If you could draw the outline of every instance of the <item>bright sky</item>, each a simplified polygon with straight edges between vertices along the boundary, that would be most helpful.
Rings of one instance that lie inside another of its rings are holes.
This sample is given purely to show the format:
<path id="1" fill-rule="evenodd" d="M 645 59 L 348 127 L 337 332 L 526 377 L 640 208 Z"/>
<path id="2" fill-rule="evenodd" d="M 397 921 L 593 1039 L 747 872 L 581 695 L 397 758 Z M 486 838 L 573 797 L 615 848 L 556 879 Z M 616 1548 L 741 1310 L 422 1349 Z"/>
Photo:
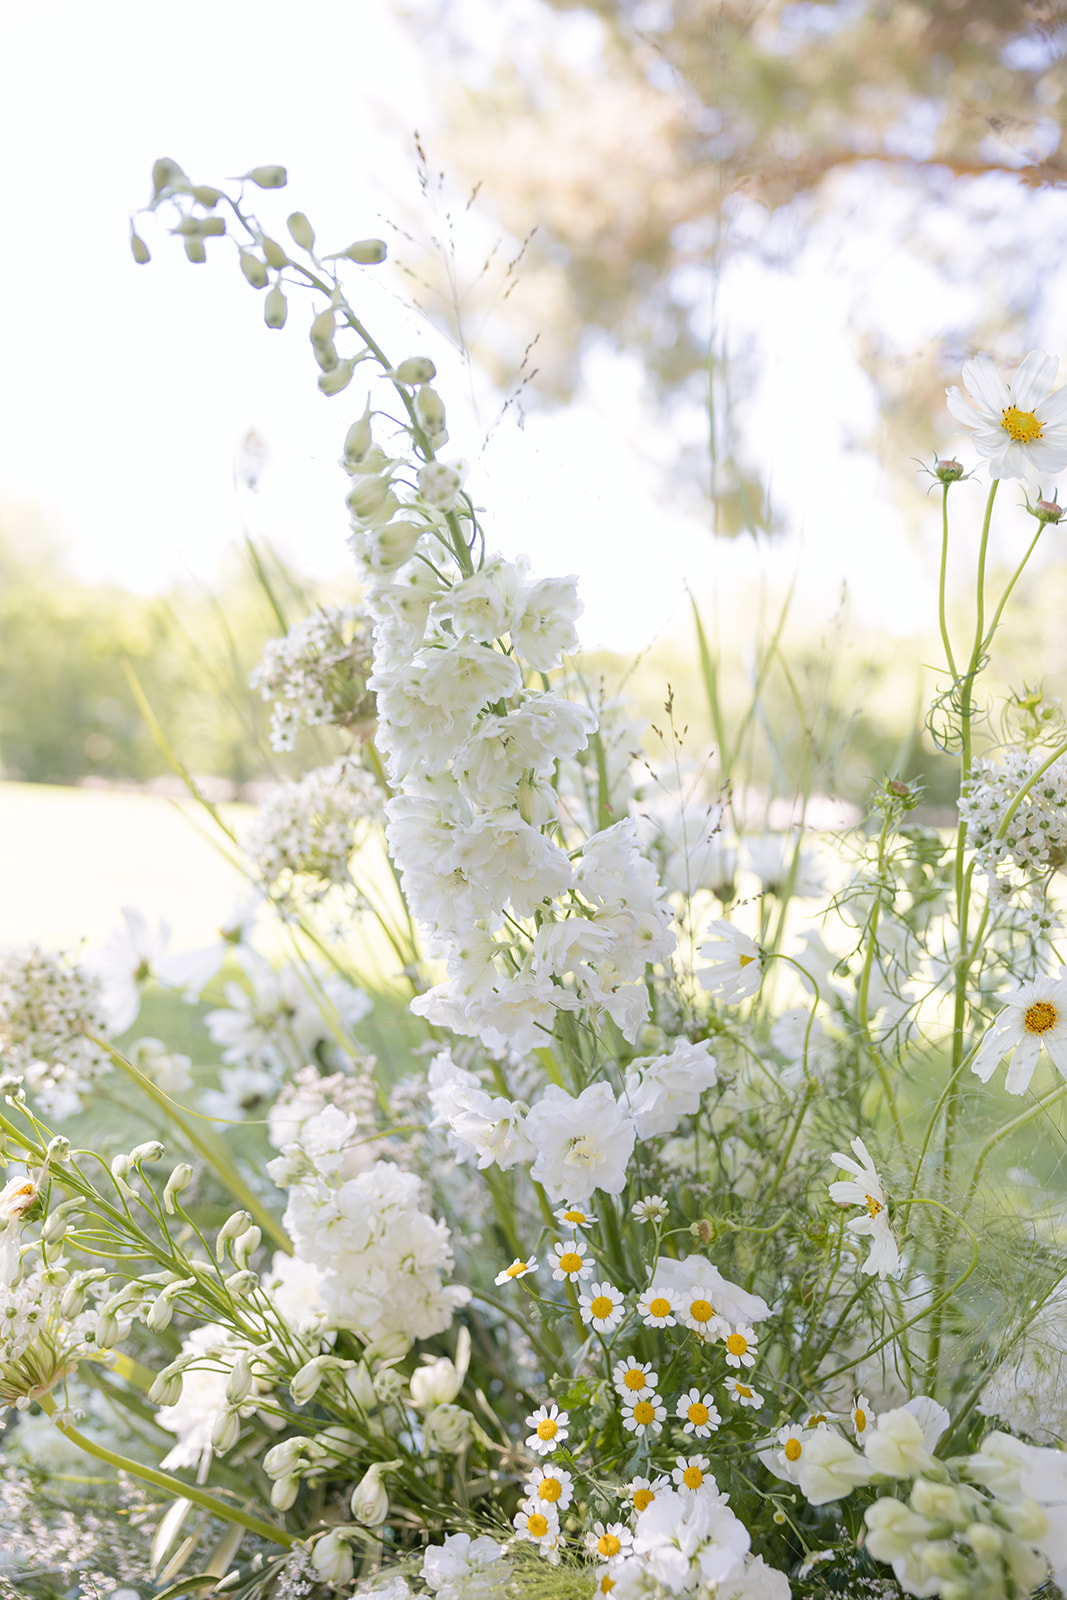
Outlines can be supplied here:
<path id="1" fill-rule="evenodd" d="M 345 561 L 339 442 L 363 396 L 356 385 L 333 401 L 317 394 L 303 308 L 294 307 L 282 334 L 263 329 L 262 298 L 244 283 L 227 248 L 194 268 L 154 224 L 145 229 L 155 260 L 139 269 L 129 257 L 126 215 L 148 197 L 152 159 L 171 154 L 200 183 L 273 161 L 290 168 L 290 189 L 263 198 L 264 221 L 300 207 L 334 246 L 386 230 L 381 218 L 416 200 L 410 131 L 433 135 L 436 64 L 394 17 L 386 0 L 324 0 L 301 15 L 278 0 L 184 0 L 179 8 L 128 0 L 46 0 L 0 13 L 0 141 L 8 155 L 0 236 L 5 315 L 0 323 L 0 497 L 42 506 L 65 532 L 78 572 L 150 591 L 185 573 L 210 582 L 239 527 L 231 472 L 236 443 L 253 426 L 272 455 L 254 510 L 257 526 L 311 574 L 333 574 Z M 601 352 L 588 361 L 586 396 L 574 409 L 499 427 L 471 482 L 498 548 L 528 551 L 540 572 L 578 571 L 586 601 L 585 643 L 636 650 L 685 610 L 685 586 L 726 597 L 762 567 L 784 582 L 800 568 L 799 597 L 808 609 L 830 611 L 847 577 L 856 618 L 907 633 L 921 624 L 934 571 L 933 541 L 901 536 L 899 510 L 874 459 L 849 444 L 878 426 L 873 392 L 848 347 L 844 322 L 857 305 L 923 338 L 955 318 L 950 289 L 891 255 L 858 176 L 854 234 L 775 269 L 748 264 L 728 275 L 719 296 L 732 337 L 757 341 L 764 374 L 744 413 L 747 439 L 764 442 L 773 493 L 792 531 L 765 552 L 713 540 L 706 523 L 665 502 L 661 467 L 674 443 L 646 403 L 636 362 Z M 398 357 L 424 348 L 439 362 L 456 453 L 476 452 L 481 428 L 463 409 L 468 384 L 444 342 L 401 312 L 386 274 L 360 280 L 369 322 Z M 526 0 L 523 15 L 536 26 L 537 0 Z"/>

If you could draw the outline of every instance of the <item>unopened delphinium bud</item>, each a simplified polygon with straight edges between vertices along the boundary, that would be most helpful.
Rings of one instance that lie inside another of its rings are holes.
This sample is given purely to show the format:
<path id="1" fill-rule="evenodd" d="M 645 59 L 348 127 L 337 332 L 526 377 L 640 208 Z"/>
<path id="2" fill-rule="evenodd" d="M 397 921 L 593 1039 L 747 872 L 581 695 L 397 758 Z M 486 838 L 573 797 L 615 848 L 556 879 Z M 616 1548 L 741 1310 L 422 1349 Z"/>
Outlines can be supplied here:
<path id="1" fill-rule="evenodd" d="M 251 1371 L 247 1352 L 241 1352 L 227 1380 L 226 1389 L 226 1399 L 233 1407 L 243 1403 L 253 1391 L 254 1381 Z"/>
<path id="2" fill-rule="evenodd" d="M 358 264 L 371 265 L 381 264 L 387 258 L 387 248 L 385 242 L 379 239 L 366 239 L 355 242 L 342 253 L 343 257 Z"/>
<path id="3" fill-rule="evenodd" d="M 214 207 L 223 197 L 222 191 L 212 186 L 204 185 L 194 185 L 191 191 L 194 199 L 200 204 L 210 209 Z"/>
<path id="4" fill-rule="evenodd" d="M 163 1195 L 164 1207 L 168 1215 L 175 1215 L 175 1197 L 188 1187 L 195 1175 L 192 1166 L 187 1163 L 179 1163 L 173 1170 L 166 1184 Z"/>
<path id="5" fill-rule="evenodd" d="M 239 1235 L 233 1242 L 231 1249 L 231 1255 L 239 1270 L 247 1269 L 250 1258 L 260 1244 L 262 1235 L 259 1226 L 252 1226 Z"/>
<path id="6" fill-rule="evenodd" d="M 63 1163 L 69 1159 L 71 1147 L 69 1139 L 62 1135 L 56 1135 L 49 1141 L 46 1151 L 47 1158 L 52 1163 Z"/>
<path id="7" fill-rule="evenodd" d="M 153 199 L 157 200 L 167 194 L 178 192 L 190 192 L 189 180 L 181 167 L 170 158 L 160 158 L 152 165 Z"/>
<path id="8" fill-rule="evenodd" d="M 324 395 L 333 396 L 343 391 L 351 380 L 356 362 L 351 358 L 340 362 L 331 370 L 321 372 L 318 381 L 318 387 Z"/>
<path id="9" fill-rule="evenodd" d="M 361 418 L 351 424 L 344 439 L 343 460 L 346 466 L 359 464 L 365 459 L 372 445 L 371 422 L 371 411 L 369 403 Z"/>
<path id="10" fill-rule="evenodd" d="M 277 329 L 284 327 L 287 315 L 287 301 L 279 285 L 275 284 L 269 291 L 264 302 L 264 319 L 268 328 Z"/>
<path id="11" fill-rule="evenodd" d="M 298 211 L 291 214 L 287 219 L 287 226 L 294 241 L 299 247 L 309 252 L 313 250 L 315 241 L 315 233 L 310 221 L 304 213 Z"/>
<path id="12" fill-rule="evenodd" d="M 415 386 L 430 383 L 436 375 L 435 365 L 429 358 L 419 356 L 405 359 L 395 370 L 395 376 L 399 382 Z"/>
<path id="13" fill-rule="evenodd" d="M 260 240 L 261 247 L 268 265 L 275 270 L 280 270 L 290 263 L 290 259 L 284 248 L 276 241 L 265 234 Z"/>
<path id="14" fill-rule="evenodd" d="M 226 232 L 225 220 L 220 217 L 204 217 L 184 216 L 175 230 L 180 236 L 197 239 L 221 236 Z"/>
<path id="15" fill-rule="evenodd" d="M 201 238 L 186 237 L 183 242 L 186 255 L 189 261 L 194 264 L 204 264 L 206 260 L 206 250 Z"/>
<path id="16" fill-rule="evenodd" d="M 287 171 L 284 166 L 276 165 L 265 165 L 254 168 L 245 175 L 247 179 L 263 189 L 277 189 L 285 186 L 287 182 Z"/>
<path id="17" fill-rule="evenodd" d="M 149 249 L 143 240 L 136 232 L 131 230 L 130 241 L 131 251 L 136 264 L 147 264 L 151 258 Z"/>
<path id="18" fill-rule="evenodd" d="M 265 264 L 257 256 L 246 250 L 241 250 L 239 257 L 241 269 L 246 279 L 254 288 L 259 289 L 265 288 L 269 281 L 268 272 Z"/>
<path id="19" fill-rule="evenodd" d="M 444 404 L 436 391 L 427 386 L 422 386 L 417 391 L 415 398 L 415 410 L 420 424 L 430 436 L 438 435 L 444 430 L 446 417 Z"/>

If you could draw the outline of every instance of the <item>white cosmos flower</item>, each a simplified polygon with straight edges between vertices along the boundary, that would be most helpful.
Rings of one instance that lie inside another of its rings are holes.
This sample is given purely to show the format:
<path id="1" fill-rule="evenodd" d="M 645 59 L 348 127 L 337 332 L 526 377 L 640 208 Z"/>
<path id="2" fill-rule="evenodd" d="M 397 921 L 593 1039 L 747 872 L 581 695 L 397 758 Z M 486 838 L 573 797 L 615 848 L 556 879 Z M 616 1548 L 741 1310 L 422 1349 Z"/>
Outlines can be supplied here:
<path id="1" fill-rule="evenodd" d="M 734 1004 L 757 993 L 762 980 L 762 963 L 759 949 L 753 940 L 729 922 L 720 919 L 711 923 L 708 930 L 709 937 L 699 948 L 699 953 L 711 965 L 698 971 L 697 975 L 703 987 L 727 1004 Z"/>
<path id="2" fill-rule="evenodd" d="M 986 1083 L 1004 1056 L 1013 1052 L 1004 1087 L 1012 1094 L 1022 1094 L 1029 1086 L 1042 1047 L 1063 1076 L 1067 1079 L 1067 979 L 1062 970 L 1059 979 L 1041 978 L 1002 993 L 1003 1008 L 985 1035 L 972 1064 L 972 1070 Z"/>
<path id="3" fill-rule="evenodd" d="M 867 1215 L 848 1220 L 847 1226 L 853 1234 L 870 1236 L 871 1248 L 863 1267 L 865 1274 L 877 1273 L 882 1280 L 896 1273 L 900 1262 L 899 1251 L 889 1225 L 888 1196 L 862 1139 L 857 1137 L 850 1144 L 859 1161 L 835 1151 L 830 1158 L 837 1167 L 853 1174 L 853 1178 L 835 1181 L 829 1185 L 830 1198 L 838 1205 L 860 1205 L 866 1209 Z"/>
<path id="4" fill-rule="evenodd" d="M 1043 479 L 1067 466 L 1067 387 L 1050 393 L 1059 366 L 1056 357 L 1039 351 L 1031 351 L 1024 359 L 1010 385 L 1004 383 L 988 353 L 982 352 L 964 366 L 962 374 L 969 402 L 955 385 L 946 390 L 948 408 L 955 419 L 971 430 L 976 451 L 988 460 L 991 478 Z"/>

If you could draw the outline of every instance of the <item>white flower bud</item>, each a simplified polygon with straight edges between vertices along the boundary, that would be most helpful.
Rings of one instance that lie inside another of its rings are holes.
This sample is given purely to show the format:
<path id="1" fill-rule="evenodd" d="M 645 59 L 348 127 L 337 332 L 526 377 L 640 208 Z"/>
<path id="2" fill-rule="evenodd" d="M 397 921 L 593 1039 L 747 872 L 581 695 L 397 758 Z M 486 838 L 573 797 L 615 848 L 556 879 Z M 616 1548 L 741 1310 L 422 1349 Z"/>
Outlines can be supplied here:
<path id="1" fill-rule="evenodd" d="M 369 1370 L 364 1361 L 344 1373 L 344 1383 L 354 1402 L 364 1411 L 369 1412 L 376 1405 L 376 1397 L 373 1383 Z"/>
<path id="2" fill-rule="evenodd" d="M 992 1514 L 1000 1524 L 1020 1538 L 1031 1542 L 1045 1536 L 1049 1528 L 1048 1518 L 1043 1508 L 1031 1498 L 1023 1497 L 1010 1503 L 998 1502 L 992 1507 Z"/>
<path id="3" fill-rule="evenodd" d="M 391 484 L 390 475 L 386 473 L 378 476 L 362 478 L 355 482 L 345 498 L 346 504 L 353 515 L 360 521 L 369 520 L 381 506 L 390 490 Z"/>
<path id="4" fill-rule="evenodd" d="M 279 329 L 284 326 L 287 315 L 287 304 L 286 299 L 279 285 L 275 284 L 269 291 L 264 301 L 264 319 L 268 328 Z"/>
<path id="5" fill-rule="evenodd" d="M 174 1372 L 167 1368 L 158 1374 L 149 1391 L 149 1399 L 158 1406 L 171 1406 L 177 1404 L 181 1396 L 183 1384 L 182 1372 Z"/>
<path id="6" fill-rule="evenodd" d="M 1048 1578 L 1048 1564 L 1044 1555 L 1012 1538 L 1007 1538 L 1004 1543 L 1003 1558 L 1015 1585 L 1015 1592 L 1021 1594 L 1031 1594 Z M 974 1594 L 972 1588 L 968 1594 Z"/>
<path id="7" fill-rule="evenodd" d="M 315 233 L 306 215 L 301 212 L 294 212 L 287 219 L 287 226 L 291 236 L 296 244 L 301 248 L 309 252 L 313 250 L 315 241 Z"/>
<path id="8" fill-rule="evenodd" d="M 380 1365 L 392 1365 L 403 1360 L 411 1348 L 411 1340 L 397 1330 L 384 1334 L 378 1339 L 367 1345 L 364 1351 L 364 1358 L 369 1366 Z"/>
<path id="9" fill-rule="evenodd" d="M 304 1405 L 315 1395 L 330 1364 L 331 1358 L 319 1356 L 310 1360 L 295 1373 L 291 1379 L 289 1386 L 291 1397 L 296 1405 Z"/>
<path id="10" fill-rule="evenodd" d="M 203 239 L 207 237 L 216 237 L 224 235 L 226 230 L 225 220 L 220 217 L 205 217 L 185 216 L 180 221 L 174 231 L 181 236 L 192 239 Z"/>
<path id="11" fill-rule="evenodd" d="M 445 407 L 439 395 L 431 387 L 423 386 L 417 390 L 415 398 L 415 409 L 418 420 L 426 432 L 431 435 L 438 435 L 445 428 Z"/>
<path id="12" fill-rule="evenodd" d="M 367 1471 L 353 1491 L 351 1499 L 351 1510 L 354 1518 L 368 1527 L 379 1527 L 388 1516 L 389 1503 L 388 1494 L 382 1481 L 382 1466 L 376 1462 Z"/>
<path id="13" fill-rule="evenodd" d="M 254 1381 L 250 1368 L 248 1354 L 243 1351 L 239 1356 L 227 1380 L 226 1389 L 226 1398 L 231 1406 L 240 1406 L 254 1390 Z"/>
<path id="14" fill-rule="evenodd" d="M 41 1238 L 47 1245 L 58 1245 L 65 1236 L 67 1224 L 66 1218 L 61 1210 L 57 1209 L 57 1211 L 49 1215 L 41 1229 Z"/>
<path id="15" fill-rule="evenodd" d="M 395 376 L 399 382 L 415 386 L 430 383 L 436 375 L 435 365 L 429 358 L 420 356 L 404 359 L 395 370 Z"/>
<path id="16" fill-rule="evenodd" d="M 216 1257 L 221 1260 L 227 1245 L 249 1229 L 252 1225 L 251 1215 L 246 1211 L 240 1210 L 230 1215 L 219 1230 L 216 1240 L 215 1251 Z"/>
<path id="17" fill-rule="evenodd" d="M 339 359 L 336 348 L 332 342 L 326 343 L 321 342 L 313 344 L 313 353 L 320 368 L 323 372 L 332 372 L 339 366 Z"/>
<path id="18" fill-rule="evenodd" d="M 914 1554 L 922 1566 L 943 1579 L 964 1578 L 968 1571 L 967 1561 L 949 1540 L 919 1544 L 915 1549 Z"/>
<path id="19" fill-rule="evenodd" d="M 149 250 L 146 244 L 135 231 L 131 230 L 130 240 L 131 252 L 136 264 L 147 264 L 151 258 Z"/>
<path id="20" fill-rule="evenodd" d="M 244 1269 L 229 1276 L 225 1281 L 225 1287 L 230 1294 L 235 1297 L 246 1297 L 259 1285 L 259 1275 L 255 1272 L 248 1269 Z"/>
<path id="21" fill-rule="evenodd" d="M 311 1555 L 311 1564 L 319 1578 L 326 1582 L 341 1586 L 349 1584 L 354 1577 L 354 1561 L 345 1536 L 341 1531 L 334 1529 L 316 1543 Z"/>
<path id="22" fill-rule="evenodd" d="M 157 199 L 167 193 L 189 192 L 190 186 L 187 176 L 178 164 L 169 158 L 160 158 L 155 161 L 152 169 L 153 199 Z"/>
<path id="23" fill-rule="evenodd" d="M 371 412 L 369 403 L 361 418 L 351 424 L 346 434 L 343 450 L 343 461 L 346 467 L 357 465 L 364 461 L 372 446 L 371 423 Z"/>
<path id="24" fill-rule="evenodd" d="M 359 264 L 375 265 L 383 262 L 387 256 L 387 248 L 384 241 L 372 238 L 355 242 L 342 253 L 343 257 Z"/>
<path id="25" fill-rule="evenodd" d="M 266 266 L 257 256 L 246 250 L 241 250 L 239 256 L 241 269 L 247 281 L 256 289 L 261 289 L 267 286 L 269 279 Z"/>
<path id="26" fill-rule="evenodd" d="M 293 1475 L 311 1441 L 300 1437 L 291 1437 L 272 1447 L 264 1454 L 263 1467 L 268 1476 L 275 1479 Z"/>
<path id="27" fill-rule="evenodd" d="M 964 1527 L 969 1519 L 959 1493 L 952 1484 L 932 1483 L 919 1477 L 914 1483 L 910 1497 L 910 1503 L 915 1511 L 933 1521 L 947 1521 L 958 1529 Z"/>
<path id="28" fill-rule="evenodd" d="M 471 1437 L 473 1419 L 469 1413 L 460 1407 L 450 1404 L 443 1404 L 436 1407 L 426 1416 L 424 1424 L 424 1435 L 427 1447 L 433 1453 L 459 1454 L 468 1444 Z"/>
<path id="29" fill-rule="evenodd" d="M 284 248 L 277 241 L 263 234 L 259 241 L 268 265 L 275 270 L 280 270 L 290 263 L 290 259 Z"/>
<path id="30" fill-rule="evenodd" d="M 121 1183 L 128 1177 L 130 1169 L 130 1161 L 126 1155 L 120 1154 L 114 1157 L 110 1164 L 110 1170 L 112 1177 Z"/>
<path id="31" fill-rule="evenodd" d="M 249 1260 L 259 1246 L 262 1236 L 261 1229 L 257 1226 L 252 1226 L 239 1235 L 233 1242 L 231 1249 L 231 1254 L 235 1264 L 240 1271 L 247 1268 Z"/>
<path id="32" fill-rule="evenodd" d="M 119 1337 L 119 1323 L 114 1313 L 102 1307 L 97 1314 L 95 1333 L 95 1343 L 98 1349 L 109 1349 L 116 1343 Z"/>
<path id="33" fill-rule="evenodd" d="M 225 1406 L 217 1412 L 211 1432 L 211 1443 L 218 1456 L 228 1452 L 236 1442 L 240 1432 L 240 1420 L 237 1412 Z"/>
<path id="34" fill-rule="evenodd" d="M 274 189 L 284 187 L 287 182 L 287 171 L 284 166 L 276 165 L 267 165 L 254 168 L 245 175 L 247 179 L 263 189 Z"/>
<path id="35" fill-rule="evenodd" d="M 194 1174 L 192 1166 L 187 1163 L 180 1163 L 173 1169 L 164 1189 L 163 1196 L 164 1207 L 168 1215 L 175 1215 L 175 1197 L 192 1183 Z"/>
<path id="36" fill-rule="evenodd" d="M 200 204 L 208 208 L 213 208 L 223 197 L 222 190 L 206 185 L 194 185 L 191 191 L 194 199 Z"/>
<path id="37" fill-rule="evenodd" d="M 368 562 L 374 570 L 387 571 L 405 563 L 415 550 L 423 530 L 409 521 L 391 522 L 384 526 L 373 530 L 365 556 Z"/>
<path id="38" fill-rule="evenodd" d="M 980 1559 L 987 1561 L 996 1560 L 1000 1555 L 1003 1543 L 1001 1534 L 993 1527 L 986 1523 L 975 1522 L 966 1529 L 965 1538 Z"/>
<path id="39" fill-rule="evenodd" d="M 356 363 L 352 358 L 340 362 L 331 370 L 321 372 L 318 381 L 318 388 L 324 395 L 333 396 L 343 391 L 348 385 L 351 380 Z"/>
<path id="40" fill-rule="evenodd" d="M 152 1304 L 145 1317 L 146 1326 L 152 1331 L 161 1332 L 169 1326 L 173 1316 L 173 1301 L 162 1293 Z"/>
<path id="41" fill-rule="evenodd" d="M 429 504 L 442 511 L 453 510 L 462 482 L 461 473 L 455 467 L 435 460 L 418 469 L 417 479 L 421 496 Z"/>
<path id="42" fill-rule="evenodd" d="M 413 1373 L 409 1384 L 411 1396 L 416 1407 L 427 1410 L 445 1405 L 453 1401 L 460 1390 L 462 1381 L 452 1361 L 446 1357 L 440 1357 L 419 1368 Z"/>
<path id="43" fill-rule="evenodd" d="M 206 249 L 201 239 L 188 237 L 183 240 L 186 255 L 189 261 L 194 264 L 204 264 L 206 260 Z"/>
<path id="44" fill-rule="evenodd" d="M 54 1163 L 64 1163 L 69 1159 L 71 1146 L 69 1139 L 62 1135 L 55 1135 L 48 1143 L 46 1153 L 48 1160 Z"/>
<path id="45" fill-rule="evenodd" d="M 165 1151 L 165 1147 L 159 1140 L 152 1140 L 138 1145 L 130 1152 L 129 1159 L 131 1166 L 141 1163 L 153 1163 L 161 1159 Z"/>
<path id="46" fill-rule="evenodd" d="M 272 1507 L 279 1511 L 287 1511 L 294 1503 L 298 1494 L 301 1479 L 295 1476 L 285 1476 L 277 1479 L 272 1485 L 270 1499 Z"/>
<path id="47" fill-rule="evenodd" d="M 336 328 L 335 316 L 332 305 L 316 315 L 310 327 L 309 337 L 313 345 L 322 344 L 332 344 Z"/>

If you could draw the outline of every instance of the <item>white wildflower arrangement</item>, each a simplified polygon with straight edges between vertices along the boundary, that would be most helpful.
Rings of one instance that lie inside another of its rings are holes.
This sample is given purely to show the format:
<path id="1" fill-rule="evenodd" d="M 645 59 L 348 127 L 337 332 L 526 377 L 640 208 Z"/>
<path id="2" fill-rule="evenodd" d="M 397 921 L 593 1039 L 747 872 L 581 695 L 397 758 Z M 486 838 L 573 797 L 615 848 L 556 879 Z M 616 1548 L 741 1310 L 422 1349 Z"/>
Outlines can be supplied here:
<path id="1" fill-rule="evenodd" d="M 386 354 L 359 312 L 359 276 L 387 258 L 376 238 L 324 251 L 305 213 L 264 224 L 252 207 L 286 185 L 284 168 L 261 166 L 227 187 L 196 185 L 166 159 L 156 163 L 152 204 L 196 263 L 230 244 L 271 329 L 304 303 L 320 391 L 347 411 L 336 434 L 362 608 L 324 608 L 268 650 L 255 682 L 275 704 L 275 743 L 289 749 L 299 729 L 332 722 L 352 748 L 267 802 L 246 843 L 258 891 L 205 950 L 175 953 L 132 912 L 97 981 L 42 953 L 5 956 L 0 985 L 4 1157 L 19 1166 L 0 1197 L 0 1397 L 19 1417 L 45 1412 L 64 1440 L 158 1495 L 158 1527 L 145 1580 L 175 1596 L 209 1586 L 242 1600 L 324 1595 L 739 1600 L 903 1593 L 1009 1600 L 1067 1582 L 1067 1459 L 1062 1442 L 1063 1204 L 1020 1164 L 1067 1095 L 1067 975 L 1058 965 L 1061 763 L 1055 718 L 1033 718 L 1030 743 L 978 752 L 977 685 L 1012 593 L 1057 507 L 1040 497 L 1032 543 L 992 604 L 985 565 L 998 484 L 1067 466 L 1053 358 L 1032 355 L 1007 387 L 987 356 L 969 364 L 951 402 L 993 475 L 977 549 L 973 639 L 953 644 L 944 599 L 955 461 L 931 469 L 942 496 L 941 685 L 929 726 L 960 762 L 960 825 L 951 833 L 918 823 L 918 783 L 882 774 L 866 815 L 816 830 L 817 796 L 800 788 L 754 819 L 744 752 L 757 707 L 712 705 L 717 751 L 687 767 L 668 696 L 674 776 L 645 787 L 636 718 L 577 671 L 578 582 L 495 554 L 474 475 L 453 451 L 432 361 Z M 152 1036 L 119 1048 L 100 997 L 109 981 L 129 1028 L 149 982 L 212 1006 L 205 1023 L 223 1059 L 218 1088 L 195 1094 L 189 1058 Z M 373 881 L 362 862 L 385 841 L 399 895 L 351 893 L 347 933 L 376 920 L 408 992 L 403 1027 L 382 1028 L 390 998 L 353 966 L 353 942 L 315 920 L 329 890 Z M 76 1112 L 88 1085 L 119 1082 L 151 1120 L 141 1143 L 112 1151 L 80 1136 Z M 87 1394 L 138 1421 L 137 1449 L 77 1424 Z M 278 912 L 292 958 L 268 960 L 256 944 L 256 917 Z M 219 1540 L 200 1574 L 190 1566 L 203 1527 Z"/>

